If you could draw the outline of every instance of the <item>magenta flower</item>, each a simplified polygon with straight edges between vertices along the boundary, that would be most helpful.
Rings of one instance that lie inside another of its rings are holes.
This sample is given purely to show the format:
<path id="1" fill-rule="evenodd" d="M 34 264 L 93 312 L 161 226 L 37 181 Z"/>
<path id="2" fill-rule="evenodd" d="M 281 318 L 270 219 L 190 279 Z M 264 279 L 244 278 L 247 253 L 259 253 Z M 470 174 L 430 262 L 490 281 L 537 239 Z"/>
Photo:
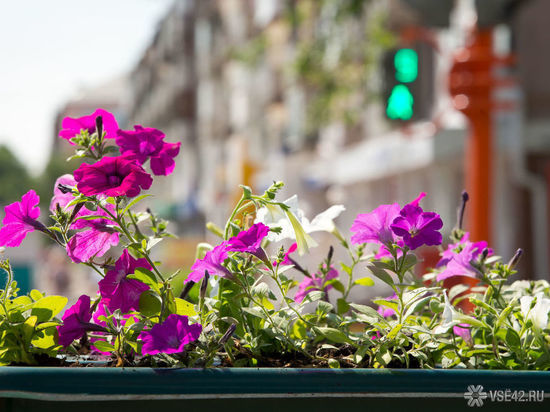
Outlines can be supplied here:
<path id="1" fill-rule="evenodd" d="M 226 242 L 222 242 L 213 249 L 207 252 L 203 258 L 196 261 L 191 268 L 191 272 L 185 280 L 184 283 L 191 281 L 198 282 L 204 277 L 206 272 L 208 272 L 210 276 L 218 276 L 226 278 L 231 278 L 233 277 L 227 268 L 223 266 L 224 261 L 228 258 L 228 251 Z"/>
<path id="2" fill-rule="evenodd" d="M 473 341 L 469 325 L 464 323 L 453 327 L 453 331 L 456 336 L 460 336 L 468 345 L 473 345 Z"/>
<path id="3" fill-rule="evenodd" d="M 119 129 L 117 132 L 116 142 L 120 149 L 121 154 L 127 158 L 135 160 L 140 164 L 145 163 L 150 158 L 151 169 L 155 175 L 168 175 L 172 173 L 175 166 L 174 157 L 178 155 L 181 143 L 165 143 L 163 140 L 165 136 L 162 131 L 152 128 L 144 128 L 137 124 L 134 131 L 124 131 Z"/>
<path id="4" fill-rule="evenodd" d="M 129 254 L 127 250 L 124 250 L 121 256 L 115 264 L 115 268 L 108 271 L 104 278 L 98 284 L 103 303 L 106 304 L 110 311 L 120 309 L 124 314 L 132 310 L 139 310 L 139 300 L 141 295 L 144 291 L 149 289 L 149 286 L 136 279 L 128 279 L 127 275 L 134 273 L 136 268 L 140 267 L 152 270 L 151 266 L 145 258 L 135 259 Z"/>
<path id="5" fill-rule="evenodd" d="M 455 253 L 448 262 L 444 270 L 436 276 L 436 280 L 439 281 L 456 276 L 464 276 L 474 278 L 478 278 L 478 271 L 473 266 L 471 262 L 475 260 L 475 259 L 480 253 L 474 243 L 468 242 L 469 244 L 464 245 L 462 249 L 459 253 Z"/>
<path id="6" fill-rule="evenodd" d="M 45 227 L 37 220 L 40 214 L 39 201 L 39 197 L 33 189 L 22 196 L 21 201 L 10 204 L 5 207 L 5 215 L 2 222 L 3 226 L 0 230 L 0 246 L 14 247 L 18 247 L 29 232 L 36 230 L 46 231 Z"/>
<path id="7" fill-rule="evenodd" d="M 381 205 L 369 213 L 362 214 L 358 214 L 351 227 L 351 231 L 356 233 L 351 238 L 351 242 L 355 244 L 370 243 L 368 242 L 386 244 L 394 242 L 394 235 L 390 227 L 393 221 L 399 214 L 400 206 L 396 203 L 388 205 Z"/>
<path id="8" fill-rule="evenodd" d="M 74 173 L 74 177 L 77 183 L 77 187 L 80 192 L 88 196 L 101 194 L 107 196 L 123 196 L 134 197 L 138 195 L 142 189 L 148 190 L 152 183 L 152 178 L 142 167 L 133 161 L 124 158 L 120 157 L 105 157 L 92 165 L 82 164 Z"/>
<path id="9" fill-rule="evenodd" d="M 128 275 L 134 273 L 137 267 L 149 269 L 153 269 L 147 260 L 143 258 L 135 259 L 125 249 L 120 258 L 116 261 L 114 269 L 109 270 L 103 279 L 99 281 L 99 293 L 101 294 L 102 302 L 112 311 L 119 309 L 124 313 L 128 312 L 133 309 L 139 311 L 139 296 L 150 287 L 136 279 L 128 279 Z"/>
<path id="10" fill-rule="evenodd" d="M 289 255 L 297 250 L 297 243 L 295 242 L 289 247 L 284 256 L 284 258 L 281 262 L 280 265 L 293 265 L 292 261 L 289 259 Z M 276 261 L 274 261 L 272 266 L 276 266 Z"/>
<path id="11" fill-rule="evenodd" d="M 86 262 L 95 257 L 102 257 L 112 246 L 116 246 L 119 242 L 119 233 L 112 227 L 117 224 L 109 219 L 99 217 L 96 219 L 78 219 L 71 225 L 71 229 L 87 229 L 76 233 L 67 242 L 66 249 L 68 256 L 76 263 Z M 109 216 L 106 212 L 100 209 L 94 212 L 89 211 L 84 208 L 78 213 L 84 215 L 89 215 L 93 213 L 94 216 Z M 106 206 L 114 211 L 113 205 Z"/>
<path id="12" fill-rule="evenodd" d="M 79 134 L 84 130 L 87 130 L 90 135 L 96 131 L 96 120 L 97 116 L 102 116 L 103 129 L 105 133 L 105 138 L 115 138 L 118 129 L 118 125 L 113 115 L 110 113 L 102 109 L 97 109 L 93 114 L 77 118 L 65 117 L 62 122 L 62 129 L 59 134 L 60 137 L 68 140 L 71 144 L 70 139 Z"/>
<path id="13" fill-rule="evenodd" d="M 143 343 L 142 350 L 142 354 L 154 355 L 161 353 L 180 353 L 184 351 L 185 345 L 198 339 L 202 331 L 202 325 L 198 323 L 188 325 L 188 316 L 170 314 L 163 323 L 154 325 L 150 331 L 144 331 L 140 333 L 139 338 Z"/>
<path id="14" fill-rule="evenodd" d="M 488 245 L 486 241 L 472 242 L 469 241 L 469 234 L 467 231 L 463 236 L 461 240 L 457 243 L 448 245 L 447 249 L 442 253 L 441 258 L 435 267 L 440 267 L 445 265 L 449 263 L 462 249 L 467 248 L 472 248 L 472 258 L 474 259 L 486 248 L 488 248 Z M 488 256 L 492 255 L 493 253 L 492 249 L 488 249 Z"/>
<path id="15" fill-rule="evenodd" d="M 396 314 L 394 310 L 388 307 L 380 305 L 377 310 L 378 313 L 384 317 L 388 317 L 393 316 Z M 385 300 L 391 301 L 392 300 L 397 299 L 397 296 L 394 292 L 394 294 L 386 298 Z"/>
<path id="16" fill-rule="evenodd" d="M 324 278 L 321 274 L 316 273 L 309 277 L 305 277 L 302 282 L 298 286 L 298 290 L 294 298 L 295 302 L 300 303 L 302 302 L 306 295 L 313 291 L 323 291 L 326 293 L 333 288 L 332 285 L 323 288 L 325 282 L 338 277 L 338 273 L 335 269 L 331 268 L 328 272 Z"/>
<path id="17" fill-rule="evenodd" d="M 53 213 L 55 213 L 58 204 L 61 209 L 65 209 L 70 202 L 74 200 L 73 194 L 69 192 L 67 193 L 62 192 L 59 188 L 59 184 L 69 187 L 74 187 L 77 185 L 72 174 L 66 174 L 61 176 L 56 180 L 53 191 L 54 195 L 51 200 L 49 210 Z M 72 210 L 75 207 L 73 206 L 68 209 L 68 211 Z"/>
<path id="18" fill-rule="evenodd" d="M 266 237 L 270 230 L 269 227 L 261 223 L 256 223 L 247 230 L 241 232 L 227 241 L 228 251 L 236 251 L 249 253 L 266 262 L 267 258 L 264 251 L 261 247 L 262 240 Z"/>
<path id="19" fill-rule="evenodd" d="M 438 230 L 442 228 L 443 223 L 439 215 L 434 212 L 424 212 L 421 207 L 411 203 L 403 207 L 399 213 L 401 215 L 396 217 L 390 227 L 395 234 L 402 237 L 405 245 L 414 250 L 423 245 L 439 245 L 442 241 L 442 235 Z"/>
<path id="20" fill-rule="evenodd" d="M 57 326 L 59 337 L 59 344 L 65 347 L 67 347 L 76 339 L 82 338 L 88 329 L 89 331 L 89 322 L 92 316 L 90 309 L 90 297 L 86 295 L 81 295 L 75 304 L 68 309 L 62 317 L 63 324 L 61 326 Z"/>

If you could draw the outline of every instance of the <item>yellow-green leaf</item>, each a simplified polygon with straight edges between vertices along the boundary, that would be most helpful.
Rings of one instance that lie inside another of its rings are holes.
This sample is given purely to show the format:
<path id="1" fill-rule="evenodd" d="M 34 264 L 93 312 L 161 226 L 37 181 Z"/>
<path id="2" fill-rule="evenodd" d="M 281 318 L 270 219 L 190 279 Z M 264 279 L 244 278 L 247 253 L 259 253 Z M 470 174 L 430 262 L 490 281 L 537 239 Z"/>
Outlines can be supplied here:
<path id="1" fill-rule="evenodd" d="M 175 298 L 176 308 L 176 313 L 179 315 L 191 316 L 195 316 L 197 314 L 192 303 L 186 301 L 186 300 L 178 298 Z"/>

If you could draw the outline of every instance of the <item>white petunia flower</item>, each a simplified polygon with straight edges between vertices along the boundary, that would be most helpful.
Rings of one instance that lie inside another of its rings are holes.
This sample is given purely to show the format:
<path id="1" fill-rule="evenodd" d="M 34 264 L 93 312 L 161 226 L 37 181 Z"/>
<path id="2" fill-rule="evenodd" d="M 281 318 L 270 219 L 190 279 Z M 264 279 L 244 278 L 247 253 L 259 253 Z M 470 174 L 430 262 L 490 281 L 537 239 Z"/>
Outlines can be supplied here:
<path id="1" fill-rule="evenodd" d="M 334 232 L 336 228 L 333 220 L 341 214 L 346 208 L 341 205 L 334 205 L 316 216 L 310 221 L 298 206 L 298 197 L 295 195 L 281 203 L 287 205 L 289 210 L 284 210 L 280 207 L 272 205 L 268 205 L 259 209 L 256 214 L 255 223 L 262 223 L 270 227 L 280 227 L 280 233 L 270 232 L 267 237 L 269 241 L 276 242 L 286 239 L 296 240 L 299 254 L 307 252 L 309 248 L 317 246 L 315 240 L 308 234 L 320 231 Z"/>
<path id="2" fill-rule="evenodd" d="M 534 296 L 523 296 L 520 300 L 520 308 L 525 321 L 530 320 L 532 321 L 534 327 L 540 330 L 548 328 L 548 314 L 550 310 L 550 299 L 543 297 L 543 293 L 539 292 Z M 536 301 L 533 307 L 531 307 L 535 298 Z"/>

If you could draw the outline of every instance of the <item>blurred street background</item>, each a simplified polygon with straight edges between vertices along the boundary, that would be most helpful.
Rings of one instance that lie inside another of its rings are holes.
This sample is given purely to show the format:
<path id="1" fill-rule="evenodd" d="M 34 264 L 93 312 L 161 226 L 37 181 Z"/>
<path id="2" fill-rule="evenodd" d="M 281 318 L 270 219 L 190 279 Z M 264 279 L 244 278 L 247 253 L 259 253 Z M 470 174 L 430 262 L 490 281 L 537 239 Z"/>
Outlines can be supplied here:
<path id="1" fill-rule="evenodd" d="M 15 202 L 31 187 L 39 192 L 44 222 L 56 177 L 78 167 L 65 161 L 74 148 L 58 136 L 63 117 L 89 115 L 98 107 L 113 112 L 123 130 L 138 124 L 163 130 L 169 142 L 183 142 L 173 175 L 155 179 L 150 207 L 172 222 L 170 229 L 179 236 L 158 247 L 157 253 L 167 271 L 191 267 L 197 241 L 215 241 L 203 228 L 208 220 L 222 225 L 240 194 L 240 182 L 260 193 L 276 179 L 286 182 L 281 201 L 298 192 L 301 207 L 310 218 L 333 204 L 344 204 L 347 209 L 335 222 L 346 236 L 357 213 L 365 213 L 384 203 L 408 203 L 424 190 L 429 195 L 421 202 L 425 210 L 437 211 L 445 222 L 444 235 L 448 235 L 456 222 L 456 211 L 463 188 L 471 194 L 464 224 L 475 240 L 486 240 L 506 262 L 519 246 L 526 251 L 518 269 L 523 279 L 549 279 L 550 121 L 550 2 L 543 0 L 133 0 L 82 2 L 56 0 L 41 2 L 28 0 L 0 5 L 0 204 Z M 23 290 L 35 287 L 50 293 L 94 293 L 93 275 L 71 263 L 63 251 L 32 233 L 18 250 L 9 249 L 3 254 L 12 261 Z M 318 234 L 319 257 L 327 253 L 330 235 Z M 426 267 L 437 262 L 437 250 L 421 250 Z"/>

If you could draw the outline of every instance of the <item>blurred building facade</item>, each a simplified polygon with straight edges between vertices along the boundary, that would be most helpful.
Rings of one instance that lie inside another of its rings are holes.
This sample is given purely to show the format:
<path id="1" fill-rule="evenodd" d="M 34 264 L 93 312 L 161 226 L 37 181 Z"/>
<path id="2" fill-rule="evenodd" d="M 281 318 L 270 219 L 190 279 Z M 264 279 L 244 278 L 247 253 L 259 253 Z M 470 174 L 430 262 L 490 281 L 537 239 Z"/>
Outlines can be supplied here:
<path id="1" fill-rule="evenodd" d="M 465 44 L 467 27 L 472 25 L 477 4 L 481 22 L 488 12 L 475 1 L 437 1 L 438 7 L 418 8 L 422 1 L 369 1 L 179 0 L 159 25 L 157 33 L 129 77 L 128 125 L 139 124 L 164 130 L 169 141 L 182 141 L 182 148 L 174 175 L 156 181 L 158 203 L 170 205 L 163 212 L 178 222 L 179 235 L 204 236 L 204 221 L 224 222 L 238 194 L 238 183 L 248 184 L 260 192 L 274 180 L 283 180 L 287 185 L 282 196 L 302 193 L 301 206 L 311 216 L 336 203 L 344 203 L 348 211 L 338 219 L 339 226 L 347 231 L 357 213 L 369 211 L 381 203 L 412 201 L 421 190 L 429 193 L 422 206 L 442 214 L 447 235 L 455 223 L 456 208 L 464 185 L 464 149 L 468 134 L 468 121 L 452 108 L 447 82 L 453 51 Z M 500 19 L 486 23 L 494 26 L 495 53 L 513 52 L 517 57 L 517 65 L 503 75 L 515 74 L 517 81 L 495 90 L 494 98 L 514 102 L 508 108 L 492 113 L 494 133 L 491 234 L 493 247 L 506 259 L 520 246 L 526 251 L 521 270 L 526 278 L 548 277 L 548 210 L 550 178 L 550 85 L 545 76 L 550 72 L 550 54 L 543 52 L 550 44 L 544 18 L 550 11 L 550 4 L 544 0 L 488 2 L 484 4 Z M 399 44 L 401 32 L 410 25 L 429 30 L 431 51 L 420 65 L 427 68 L 433 81 L 430 111 L 425 119 L 405 124 L 385 120 L 383 100 L 369 98 L 379 93 L 382 68 L 378 65 L 385 48 Z M 393 31 L 393 39 L 378 26 L 381 20 Z M 369 53 L 357 52 L 356 43 Z"/>

